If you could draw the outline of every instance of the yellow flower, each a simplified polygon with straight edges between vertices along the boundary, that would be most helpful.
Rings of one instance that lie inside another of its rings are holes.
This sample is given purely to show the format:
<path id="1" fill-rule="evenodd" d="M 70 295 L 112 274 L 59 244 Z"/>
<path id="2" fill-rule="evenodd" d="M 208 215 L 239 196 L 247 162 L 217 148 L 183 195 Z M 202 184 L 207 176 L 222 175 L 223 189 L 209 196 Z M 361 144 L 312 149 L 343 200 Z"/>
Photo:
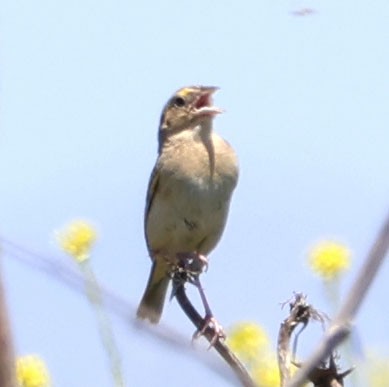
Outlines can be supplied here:
<path id="1" fill-rule="evenodd" d="M 97 235 L 95 229 L 90 224 L 82 220 L 78 220 L 71 223 L 61 231 L 58 235 L 58 241 L 62 249 L 68 254 L 75 258 L 77 262 L 81 263 L 89 258 L 90 251 L 96 239 Z"/>
<path id="2" fill-rule="evenodd" d="M 339 243 L 329 241 L 325 241 L 318 244 L 312 249 L 309 255 L 309 262 L 312 270 L 325 280 L 331 280 L 338 276 L 350 266 L 350 262 L 351 252 L 347 247 Z"/>
<path id="3" fill-rule="evenodd" d="M 29 355 L 27 356 L 19 357 L 16 362 L 16 373 L 18 385 L 20 387 L 50 387 L 51 385 L 50 379 L 47 368 L 43 360 L 39 356 L 33 355 Z"/>
<path id="4" fill-rule="evenodd" d="M 256 365 L 252 372 L 253 378 L 256 384 L 261 387 L 279 387 L 281 383 L 280 382 L 280 376 L 278 364 L 274 354 L 274 356 L 261 359 Z"/>
<path id="5" fill-rule="evenodd" d="M 269 346 L 269 340 L 265 331 L 258 325 L 254 323 L 250 323 L 241 323 L 236 325 L 230 330 L 230 334 L 228 336 L 227 343 L 230 347 L 232 351 L 246 361 L 251 362 L 255 361 Z"/>

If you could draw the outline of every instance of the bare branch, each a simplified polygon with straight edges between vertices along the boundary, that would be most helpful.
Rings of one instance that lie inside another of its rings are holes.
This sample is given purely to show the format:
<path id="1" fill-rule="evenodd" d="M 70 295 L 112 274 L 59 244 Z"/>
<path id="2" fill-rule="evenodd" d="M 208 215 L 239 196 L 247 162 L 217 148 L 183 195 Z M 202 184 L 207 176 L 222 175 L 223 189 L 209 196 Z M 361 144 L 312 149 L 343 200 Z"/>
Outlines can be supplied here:
<path id="1" fill-rule="evenodd" d="M 290 380 L 291 374 L 290 368 L 291 362 L 290 343 L 291 337 L 296 327 L 300 324 L 302 324 L 302 328 L 295 337 L 295 342 L 293 348 L 293 360 L 294 360 L 297 344 L 297 340 L 298 336 L 307 325 L 311 319 L 319 321 L 324 324 L 324 316 L 306 302 L 306 296 L 301 293 L 295 293 L 294 298 L 283 304 L 284 305 L 289 302 L 290 314 L 281 324 L 278 337 L 277 350 L 278 361 L 280 372 L 281 386 L 283 387 Z"/>
<path id="2" fill-rule="evenodd" d="M 339 312 L 327 331 L 322 341 L 309 359 L 296 374 L 287 387 L 296 387 L 301 386 L 308 377 L 318 366 L 324 359 L 328 358 L 336 347 L 350 334 L 351 330 L 352 322 L 361 305 L 363 300 L 381 265 L 389 248 L 389 216 L 385 222 L 383 227 L 370 251 L 368 256 L 357 277 L 344 303 L 341 307 Z"/>

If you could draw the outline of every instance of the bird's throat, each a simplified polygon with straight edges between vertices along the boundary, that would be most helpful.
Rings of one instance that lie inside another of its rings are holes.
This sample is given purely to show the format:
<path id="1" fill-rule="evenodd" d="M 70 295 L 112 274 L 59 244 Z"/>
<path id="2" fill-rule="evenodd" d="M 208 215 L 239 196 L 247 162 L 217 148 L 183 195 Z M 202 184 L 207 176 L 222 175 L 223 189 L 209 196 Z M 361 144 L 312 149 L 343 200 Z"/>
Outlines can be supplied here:
<path id="1" fill-rule="evenodd" d="M 198 130 L 198 135 L 200 140 L 204 146 L 206 151 L 208 155 L 209 162 L 210 174 L 211 179 L 212 179 L 214 175 L 215 165 L 215 154 L 214 145 L 212 139 L 212 122 L 211 120 L 207 121 L 201 124 Z"/>

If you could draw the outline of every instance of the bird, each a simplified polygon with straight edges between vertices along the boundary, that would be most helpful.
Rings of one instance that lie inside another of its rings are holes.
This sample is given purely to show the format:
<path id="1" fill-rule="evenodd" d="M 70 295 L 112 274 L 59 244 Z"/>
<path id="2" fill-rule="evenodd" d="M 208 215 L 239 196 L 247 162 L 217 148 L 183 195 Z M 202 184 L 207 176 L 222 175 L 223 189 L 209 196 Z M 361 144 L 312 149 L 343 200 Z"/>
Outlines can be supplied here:
<path id="1" fill-rule="evenodd" d="M 149 181 L 147 193 L 144 220 L 144 231 L 148 251 L 152 261 L 152 265 L 147 285 L 137 311 L 137 317 L 155 324 L 160 321 L 171 276 L 171 269 L 181 257 L 197 257 L 202 261 L 207 262 L 207 256 L 214 249 L 221 237 L 225 227 L 232 194 L 237 184 L 239 172 L 237 155 L 228 142 L 213 131 L 213 119 L 224 111 L 213 105 L 213 95 L 220 88 L 211 86 L 190 86 L 179 89 L 168 101 L 161 114 L 158 136 L 158 156 Z"/>

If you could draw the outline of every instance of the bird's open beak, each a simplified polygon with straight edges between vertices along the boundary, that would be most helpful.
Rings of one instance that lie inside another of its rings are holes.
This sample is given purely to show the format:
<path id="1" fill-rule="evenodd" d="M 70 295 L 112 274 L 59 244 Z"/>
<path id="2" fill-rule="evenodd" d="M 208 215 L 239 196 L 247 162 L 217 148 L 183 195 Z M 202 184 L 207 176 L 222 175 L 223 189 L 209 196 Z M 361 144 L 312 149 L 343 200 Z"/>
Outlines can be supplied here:
<path id="1" fill-rule="evenodd" d="M 207 87 L 203 86 L 205 87 L 201 87 L 198 97 L 195 102 L 194 105 L 195 114 L 199 116 L 214 116 L 223 113 L 223 110 L 217 107 L 213 106 L 212 95 L 220 88 L 216 87 Z"/>

